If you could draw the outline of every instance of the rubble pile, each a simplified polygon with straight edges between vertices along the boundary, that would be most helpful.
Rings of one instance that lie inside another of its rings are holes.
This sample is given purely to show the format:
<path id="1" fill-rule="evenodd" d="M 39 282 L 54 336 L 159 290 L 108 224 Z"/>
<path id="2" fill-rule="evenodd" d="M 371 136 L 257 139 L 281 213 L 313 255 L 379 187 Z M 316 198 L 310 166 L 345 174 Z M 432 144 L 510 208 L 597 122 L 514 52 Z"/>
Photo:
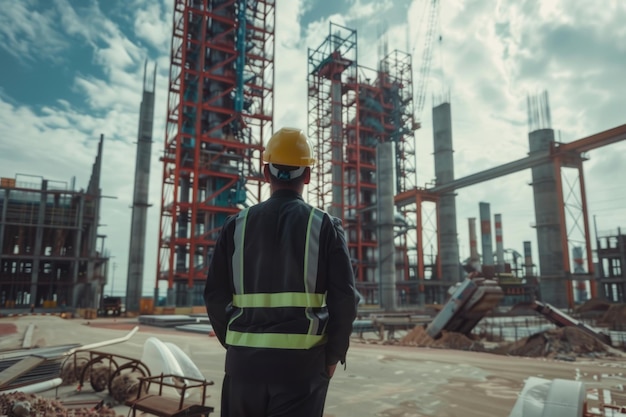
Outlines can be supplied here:
<path id="1" fill-rule="evenodd" d="M 32 417 L 36 416 L 57 417 L 123 417 L 107 406 L 95 407 L 91 409 L 87 408 L 65 408 L 62 403 L 56 400 L 44 398 L 33 394 L 28 394 L 20 392 L 0 394 L 0 415 L 11 417 Z"/>
<path id="2" fill-rule="evenodd" d="M 417 326 L 404 337 L 397 342 L 398 345 L 475 351 L 506 355 L 530 357 L 540 357 L 573 360 L 577 357 L 584 356 L 594 357 L 611 355 L 608 347 L 602 342 L 580 329 L 574 326 L 553 329 L 524 338 L 512 343 L 502 343 L 497 348 L 486 349 L 482 343 L 472 339 L 463 334 L 443 331 L 440 338 L 434 339 L 427 334 L 424 326 Z"/>
<path id="3" fill-rule="evenodd" d="M 426 333 L 425 327 L 419 325 L 406 334 L 403 338 L 399 340 L 398 344 L 405 346 L 412 346 L 438 348 L 479 351 L 484 351 L 484 346 L 479 342 L 477 342 L 464 335 L 459 333 L 443 331 L 441 337 L 437 339 L 434 339 Z"/>
<path id="4" fill-rule="evenodd" d="M 563 359 L 574 359 L 578 356 L 604 356 L 608 354 L 607 346 L 597 339 L 578 328 L 573 326 L 569 326 L 550 330 L 532 335 L 513 343 L 500 346 L 492 352 L 496 353 L 516 356 L 533 357 L 541 357 Z"/>

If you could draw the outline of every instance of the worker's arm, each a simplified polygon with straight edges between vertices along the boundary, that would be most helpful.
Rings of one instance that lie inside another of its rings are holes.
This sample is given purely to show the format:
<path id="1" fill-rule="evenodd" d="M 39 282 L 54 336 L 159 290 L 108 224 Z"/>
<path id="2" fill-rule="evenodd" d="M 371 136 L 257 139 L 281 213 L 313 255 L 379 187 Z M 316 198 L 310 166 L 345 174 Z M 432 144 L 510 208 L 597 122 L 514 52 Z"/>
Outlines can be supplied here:
<path id="1" fill-rule="evenodd" d="M 204 293 L 204 300 L 210 322 L 214 332 L 222 345 L 225 346 L 226 333 L 228 320 L 227 310 L 230 306 L 232 302 L 232 294 L 230 272 L 230 264 L 232 255 L 232 251 L 229 247 L 227 236 L 232 236 L 232 230 L 229 226 L 228 220 L 224 225 L 218 238 L 209 268 Z"/>
<path id="2" fill-rule="evenodd" d="M 329 373 L 334 371 L 334 367 L 338 362 L 345 363 L 346 356 L 352 331 L 353 322 L 357 313 L 358 297 L 355 287 L 353 270 L 342 226 L 340 220 L 334 218 L 329 240 L 328 262 L 326 266 L 327 272 L 327 303 L 329 318 L 327 329 L 328 341 L 326 349 L 326 363 L 329 368 Z"/>

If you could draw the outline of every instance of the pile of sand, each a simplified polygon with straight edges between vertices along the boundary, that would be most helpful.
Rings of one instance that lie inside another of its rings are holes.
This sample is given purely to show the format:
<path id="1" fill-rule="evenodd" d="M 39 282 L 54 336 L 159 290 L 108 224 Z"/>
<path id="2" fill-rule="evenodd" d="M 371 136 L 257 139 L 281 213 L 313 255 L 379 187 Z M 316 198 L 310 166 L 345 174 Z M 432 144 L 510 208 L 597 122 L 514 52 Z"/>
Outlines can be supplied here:
<path id="1" fill-rule="evenodd" d="M 426 333 L 425 327 L 418 325 L 405 336 L 397 342 L 399 344 L 405 346 L 412 346 L 438 348 L 463 350 L 484 351 L 484 346 L 479 342 L 473 340 L 463 334 L 443 331 L 441 337 L 437 339 L 434 339 Z"/>

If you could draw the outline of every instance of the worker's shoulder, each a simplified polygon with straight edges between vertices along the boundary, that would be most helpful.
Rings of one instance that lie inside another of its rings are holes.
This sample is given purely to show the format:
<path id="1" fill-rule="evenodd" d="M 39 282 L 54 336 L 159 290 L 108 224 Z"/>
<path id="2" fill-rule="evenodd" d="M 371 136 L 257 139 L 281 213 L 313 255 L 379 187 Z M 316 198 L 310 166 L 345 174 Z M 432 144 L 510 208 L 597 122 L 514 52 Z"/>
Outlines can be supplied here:
<path id="1" fill-rule="evenodd" d="M 342 228 L 342 220 L 339 218 L 332 215 L 326 211 L 320 208 L 312 206 L 311 207 L 310 205 L 311 209 L 315 211 L 321 215 L 323 219 L 327 219 L 334 227 L 338 228 Z"/>

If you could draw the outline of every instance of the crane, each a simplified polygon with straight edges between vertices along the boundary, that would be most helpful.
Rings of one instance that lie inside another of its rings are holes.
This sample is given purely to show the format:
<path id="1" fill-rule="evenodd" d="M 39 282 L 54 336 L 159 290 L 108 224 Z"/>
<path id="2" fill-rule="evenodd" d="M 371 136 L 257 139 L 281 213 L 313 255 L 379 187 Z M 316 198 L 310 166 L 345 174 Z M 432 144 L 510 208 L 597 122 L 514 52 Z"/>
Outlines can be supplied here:
<path id="1" fill-rule="evenodd" d="M 438 25 L 437 25 L 439 17 L 439 0 L 427 0 L 430 4 L 423 48 L 422 53 L 422 58 L 418 75 L 417 88 L 415 99 L 416 119 L 420 120 L 425 101 L 427 87 L 432 59 L 433 41 L 435 29 Z"/>

